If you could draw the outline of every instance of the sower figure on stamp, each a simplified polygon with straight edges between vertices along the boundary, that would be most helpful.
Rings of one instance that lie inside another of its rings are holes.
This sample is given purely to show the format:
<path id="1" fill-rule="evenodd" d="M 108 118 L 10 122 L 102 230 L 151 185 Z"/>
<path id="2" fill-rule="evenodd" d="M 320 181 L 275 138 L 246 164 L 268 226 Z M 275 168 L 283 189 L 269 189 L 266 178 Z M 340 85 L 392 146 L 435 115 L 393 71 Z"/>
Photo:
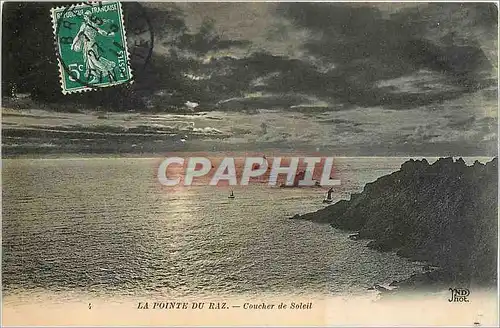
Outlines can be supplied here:
<path id="1" fill-rule="evenodd" d="M 106 32 L 91 20 L 91 15 L 90 11 L 84 12 L 84 20 L 72 44 L 71 49 L 76 52 L 80 52 L 83 48 L 83 57 L 86 69 L 86 75 L 88 79 L 92 76 L 91 84 L 97 82 L 98 77 L 107 76 L 112 72 L 115 67 L 116 63 L 103 57 L 99 50 L 99 46 L 96 40 L 97 32 L 101 35 L 110 37 L 114 36 L 114 32 Z"/>

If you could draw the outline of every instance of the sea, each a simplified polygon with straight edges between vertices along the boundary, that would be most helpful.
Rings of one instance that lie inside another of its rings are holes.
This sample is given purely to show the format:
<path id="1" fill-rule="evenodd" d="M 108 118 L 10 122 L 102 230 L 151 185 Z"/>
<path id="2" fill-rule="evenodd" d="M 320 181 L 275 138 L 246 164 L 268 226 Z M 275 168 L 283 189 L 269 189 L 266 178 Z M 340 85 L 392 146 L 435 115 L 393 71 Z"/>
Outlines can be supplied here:
<path id="1" fill-rule="evenodd" d="M 422 263 L 412 262 L 391 252 L 382 253 L 366 248 L 367 241 L 349 240 L 349 232 L 334 229 L 329 225 L 289 219 L 293 215 L 315 211 L 326 206 L 322 203 L 326 190 L 321 188 L 277 188 L 262 184 L 231 187 L 236 197 L 229 200 L 229 187 L 211 186 L 195 186 L 172 190 L 161 186 L 156 177 L 158 165 L 162 158 L 114 158 L 6 159 L 2 160 L 2 274 L 4 303 L 21 295 L 55 295 L 61 301 L 83 294 L 95 297 L 144 297 L 148 296 L 185 297 L 192 295 L 303 295 L 307 294 L 338 295 L 365 294 L 374 284 L 388 284 L 394 280 L 403 279 L 421 270 Z M 342 185 L 334 187 L 334 200 L 348 199 L 351 193 L 360 192 L 365 184 L 397 170 L 409 158 L 397 157 L 335 158 L 336 171 Z"/>

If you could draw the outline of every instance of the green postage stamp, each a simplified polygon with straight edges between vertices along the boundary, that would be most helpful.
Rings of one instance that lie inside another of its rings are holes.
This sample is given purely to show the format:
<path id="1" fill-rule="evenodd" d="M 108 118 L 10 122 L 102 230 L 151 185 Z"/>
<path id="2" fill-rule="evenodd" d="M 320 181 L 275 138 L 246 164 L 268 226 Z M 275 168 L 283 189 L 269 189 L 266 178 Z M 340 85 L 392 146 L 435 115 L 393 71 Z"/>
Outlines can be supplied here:
<path id="1" fill-rule="evenodd" d="M 93 90 L 102 87 L 106 87 L 132 82 L 132 72 L 130 67 L 122 9 L 120 2 L 91 2 L 53 8 L 51 12 L 60 74 L 61 85 L 63 94 Z"/>

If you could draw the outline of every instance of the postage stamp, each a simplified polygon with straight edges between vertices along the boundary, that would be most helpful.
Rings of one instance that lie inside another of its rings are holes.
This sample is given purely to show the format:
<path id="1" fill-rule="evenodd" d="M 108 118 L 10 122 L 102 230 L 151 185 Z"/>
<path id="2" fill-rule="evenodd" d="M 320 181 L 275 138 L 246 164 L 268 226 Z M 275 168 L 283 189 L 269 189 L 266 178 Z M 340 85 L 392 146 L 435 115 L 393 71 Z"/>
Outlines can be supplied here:
<path id="1" fill-rule="evenodd" d="M 61 81 L 61 86 L 63 94 L 93 90 L 100 87 L 107 87 L 132 82 L 132 71 L 130 65 L 122 9 L 120 2 L 98 2 L 94 3 L 85 3 L 64 7 L 53 8 L 51 12 Z"/>

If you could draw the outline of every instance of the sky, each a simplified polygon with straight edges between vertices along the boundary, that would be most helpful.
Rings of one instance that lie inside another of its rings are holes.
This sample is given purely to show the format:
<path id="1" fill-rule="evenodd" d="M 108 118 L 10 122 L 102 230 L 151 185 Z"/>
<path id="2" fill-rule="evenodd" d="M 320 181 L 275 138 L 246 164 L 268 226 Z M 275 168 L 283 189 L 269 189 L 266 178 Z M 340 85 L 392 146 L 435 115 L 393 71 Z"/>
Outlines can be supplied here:
<path id="1" fill-rule="evenodd" d="M 119 124 L 123 127 L 145 124 L 159 129 L 185 135 L 184 148 L 236 149 L 269 148 L 328 150 L 340 155 L 377 156 L 398 155 L 497 155 L 498 122 L 498 36 L 497 7 L 492 3 L 391 3 L 219 2 L 143 2 L 155 32 L 154 60 L 185 65 L 168 69 L 183 75 L 182 100 L 200 104 L 196 109 L 208 113 L 179 116 L 175 113 L 166 113 L 118 122 L 88 120 L 88 124 Z M 160 107 L 170 102 L 169 74 L 163 74 L 158 81 L 147 75 L 147 85 Z M 200 27 L 209 20 L 213 22 L 213 32 L 218 37 L 209 42 L 198 42 Z M 211 102 L 207 102 L 183 91 L 204 90 Z M 182 33 L 174 31 L 174 26 L 186 26 Z"/>
<path id="2" fill-rule="evenodd" d="M 230 133 L 227 143 L 273 143 L 281 147 L 293 147 L 301 144 L 316 145 L 318 149 L 328 147 L 355 154 L 428 153 L 497 153 L 497 13 L 495 4 L 453 3 L 248 3 L 157 3 L 147 5 L 160 10 L 174 6 L 182 11 L 188 28 L 195 31 L 207 17 L 214 20 L 216 29 L 225 39 L 250 41 L 246 46 L 208 52 L 207 57 L 231 56 L 243 60 L 261 52 L 280 57 L 280 61 L 271 62 L 277 67 L 265 70 L 248 83 L 261 87 L 258 92 L 224 103 L 224 112 L 216 114 L 225 119 L 201 123 L 208 127 Z M 265 110 L 267 100 L 283 99 L 286 94 L 283 109 Z M 242 102 L 255 105 L 256 112 L 249 114 L 237 110 Z M 168 42 L 155 50 L 160 53 L 169 49 Z M 263 132 L 261 124 L 268 126 Z"/>

